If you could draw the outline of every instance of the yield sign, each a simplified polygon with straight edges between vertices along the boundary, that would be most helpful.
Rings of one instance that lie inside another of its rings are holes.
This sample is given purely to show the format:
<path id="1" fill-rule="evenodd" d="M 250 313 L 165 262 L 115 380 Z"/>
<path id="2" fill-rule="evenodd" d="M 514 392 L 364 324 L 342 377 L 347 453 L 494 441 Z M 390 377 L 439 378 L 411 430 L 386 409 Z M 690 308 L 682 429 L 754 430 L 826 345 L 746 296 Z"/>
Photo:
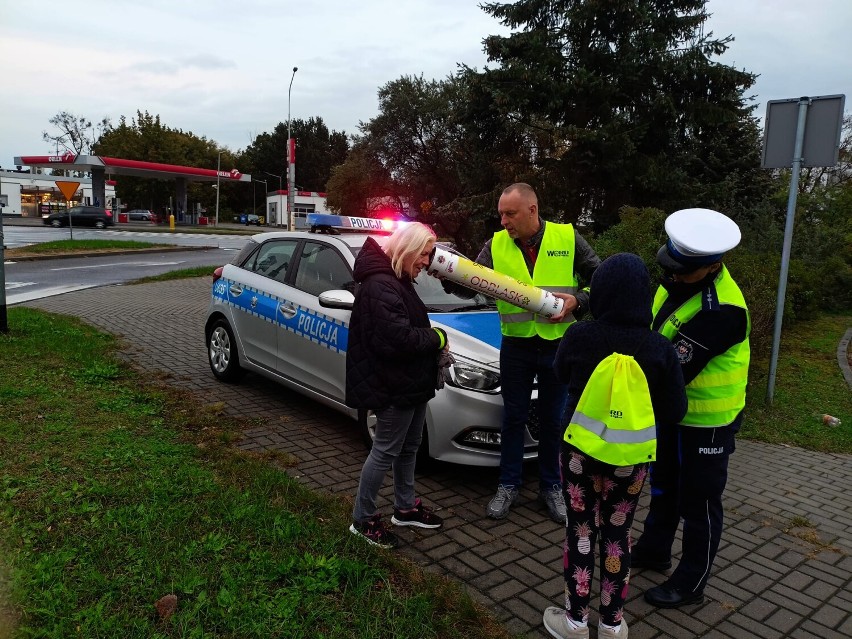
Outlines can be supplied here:
<path id="1" fill-rule="evenodd" d="M 78 182 L 64 181 L 55 181 L 56 184 L 65 197 L 69 202 L 73 196 L 78 189 L 80 185 Z"/>

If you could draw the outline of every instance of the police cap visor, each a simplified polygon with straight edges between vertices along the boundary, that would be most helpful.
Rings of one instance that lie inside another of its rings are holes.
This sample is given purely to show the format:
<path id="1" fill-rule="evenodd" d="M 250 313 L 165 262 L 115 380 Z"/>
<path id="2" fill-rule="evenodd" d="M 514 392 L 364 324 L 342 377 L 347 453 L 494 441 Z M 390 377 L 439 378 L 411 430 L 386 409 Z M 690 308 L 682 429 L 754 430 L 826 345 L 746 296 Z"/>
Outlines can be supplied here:
<path id="1" fill-rule="evenodd" d="M 684 260 L 680 261 L 673 256 L 668 247 L 668 244 L 664 244 L 659 248 L 656 258 L 658 263 L 665 271 L 679 275 L 691 273 L 703 267 L 716 262 L 720 260 L 714 258 L 691 261 Z"/>

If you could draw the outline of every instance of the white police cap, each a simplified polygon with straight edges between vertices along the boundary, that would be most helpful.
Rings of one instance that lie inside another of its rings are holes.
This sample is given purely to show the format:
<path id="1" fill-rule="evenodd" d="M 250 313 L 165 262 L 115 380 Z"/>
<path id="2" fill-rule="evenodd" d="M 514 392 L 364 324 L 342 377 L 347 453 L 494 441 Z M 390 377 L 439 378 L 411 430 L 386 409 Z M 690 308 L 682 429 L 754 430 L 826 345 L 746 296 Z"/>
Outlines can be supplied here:
<path id="1" fill-rule="evenodd" d="M 674 272 L 685 272 L 720 261 L 725 252 L 737 246 L 741 239 L 741 233 L 736 223 L 724 214 L 709 209 L 694 208 L 681 210 L 671 214 L 665 221 L 665 229 L 670 240 L 660 248 L 657 257 L 658 262 L 665 268 Z"/>

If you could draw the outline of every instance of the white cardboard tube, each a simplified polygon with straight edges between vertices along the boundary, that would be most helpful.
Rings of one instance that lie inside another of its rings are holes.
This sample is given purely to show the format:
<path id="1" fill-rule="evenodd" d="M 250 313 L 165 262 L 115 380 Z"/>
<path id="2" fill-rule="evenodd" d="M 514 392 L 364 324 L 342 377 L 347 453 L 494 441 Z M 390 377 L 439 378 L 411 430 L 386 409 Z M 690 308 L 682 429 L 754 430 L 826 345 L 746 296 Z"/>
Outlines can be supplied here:
<path id="1" fill-rule="evenodd" d="M 507 302 L 548 318 L 562 312 L 563 300 L 555 296 L 549 291 L 525 283 L 436 246 L 436 248 L 426 272 L 431 275 L 443 278 L 470 289 Z"/>

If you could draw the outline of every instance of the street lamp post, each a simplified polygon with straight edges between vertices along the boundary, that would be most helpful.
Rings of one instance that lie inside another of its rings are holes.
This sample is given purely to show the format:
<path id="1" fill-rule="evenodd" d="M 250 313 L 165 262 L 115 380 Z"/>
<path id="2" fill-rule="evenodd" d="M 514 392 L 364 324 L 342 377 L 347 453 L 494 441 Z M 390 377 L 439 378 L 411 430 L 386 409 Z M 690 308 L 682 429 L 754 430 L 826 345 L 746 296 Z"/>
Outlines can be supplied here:
<path id="1" fill-rule="evenodd" d="M 263 171 L 263 173 L 269 176 L 277 178 L 279 182 L 279 191 L 284 189 L 283 188 L 282 181 L 283 175 L 278 175 Z"/>
<path id="2" fill-rule="evenodd" d="M 253 210 L 256 215 L 256 201 L 254 187 L 255 182 L 263 183 L 265 188 L 264 207 L 264 219 L 266 216 L 266 193 L 268 189 L 267 181 L 258 179 L 253 179 Z"/>
<path id="3" fill-rule="evenodd" d="M 216 192 L 215 215 L 215 224 L 218 228 L 219 220 L 219 200 L 220 182 L 221 160 L 221 155 L 223 151 L 218 151 L 217 160 L 217 169 Z"/>
<path id="4" fill-rule="evenodd" d="M 287 165 L 288 179 L 287 208 L 288 218 L 288 230 L 292 231 L 295 230 L 294 207 L 294 189 L 295 171 L 293 159 L 291 133 L 290 98 L 293 81 L 298 68 L 294 66 L 288 91 L 288 130 L 287 153 L 288 167 Z"/>

